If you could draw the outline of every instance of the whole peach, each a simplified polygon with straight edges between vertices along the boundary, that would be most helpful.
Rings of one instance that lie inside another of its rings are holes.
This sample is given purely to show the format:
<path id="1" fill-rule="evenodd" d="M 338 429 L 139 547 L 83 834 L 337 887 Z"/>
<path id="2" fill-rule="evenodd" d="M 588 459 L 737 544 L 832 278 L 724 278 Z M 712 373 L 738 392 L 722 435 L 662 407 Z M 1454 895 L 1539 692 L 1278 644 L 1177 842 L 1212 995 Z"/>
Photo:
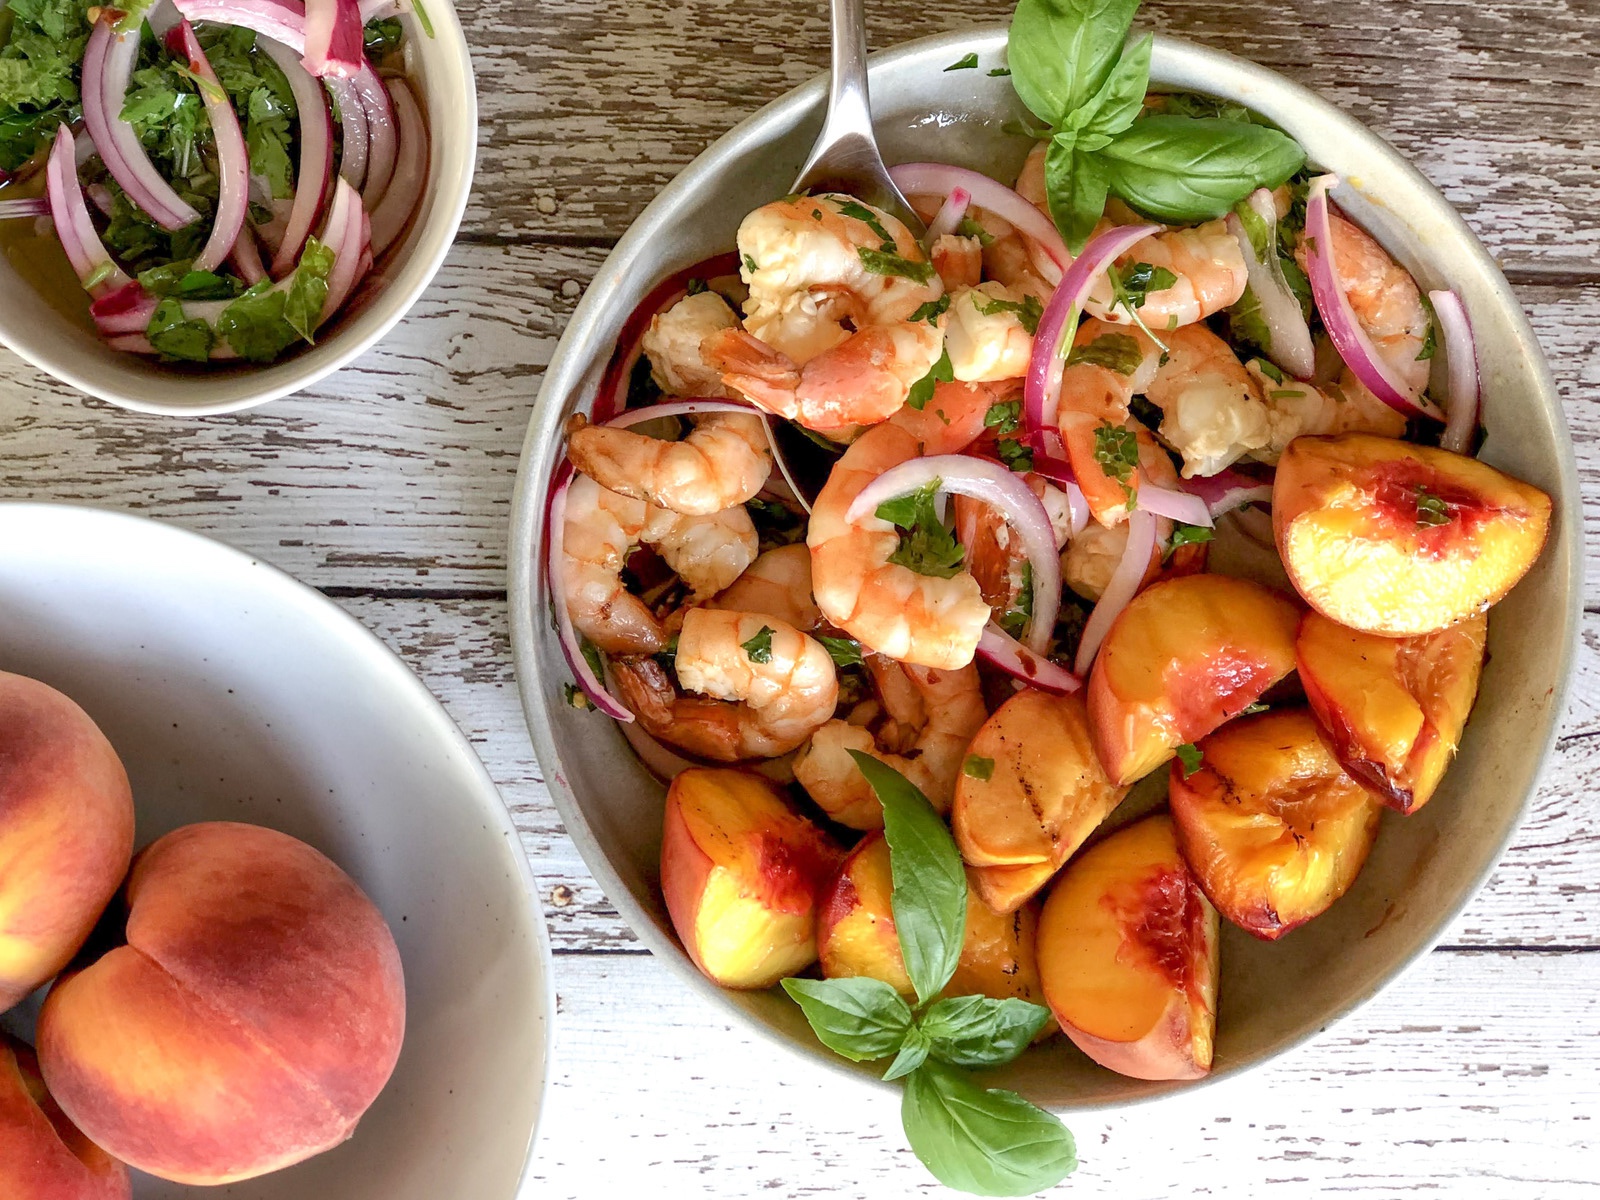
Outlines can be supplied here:
<path id="1" fill-rule="evenodd" d="M 0 1034 L 0 1194 L 8 1200 L 129 1200 L 131 1189 L 127 1168 L 88 1140 L 72 1125 L 46 1090 L 31 1048 Z"/>

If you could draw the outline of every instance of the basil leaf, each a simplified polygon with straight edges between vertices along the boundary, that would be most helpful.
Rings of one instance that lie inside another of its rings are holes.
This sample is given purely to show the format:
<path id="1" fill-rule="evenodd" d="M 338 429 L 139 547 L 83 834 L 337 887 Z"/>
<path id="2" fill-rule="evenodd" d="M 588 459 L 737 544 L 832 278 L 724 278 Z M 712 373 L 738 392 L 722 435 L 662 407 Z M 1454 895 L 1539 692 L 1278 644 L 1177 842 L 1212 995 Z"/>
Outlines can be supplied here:
<path id="1" fill-rule="evenodd" d="M 979 1088 L 964 1073 L 930 1060 L 907 1078 L 902 1101 L 902 1120 L 911 1149 L 930 1172 L 947 1187 L 982 1196 L 1027 1196 L 1054 1186 L 1077 1168 L 1074 1139 L 1057 1118 L 1009 1091 Z"/>
<path id="2" fill-rule="evenodd" d="M 825 1046 L 846 1058 L 858 1062 L 882 1058 L 896 1052 L 914 1022 L 911 1008 L 893 987 L 877 979 L 862 977 L 816 980 L 790 977 L 780 981 L 785 991 L 800 1006 L 817 1037 Z"/>
<path id="3" fill-rule="evenodd" d="M 1126 48 L 1095 98 L 1080 111 L 1086 114 L 1079 127 L 1084 135 L 1113 135 L 1127 128 L 1141 113 L 1148 84 L 1153 35 L 1146 34 Z"/>
<path id="4" fill-rule="evenodd" d="M 1009 30 L 1007 60 L 1018 96 L 1037 117 L 1051 125 L 1062 125 L 1070 114 L 1086 105 L 1103 88 L 1121 53 L 1139 0 L 1019 0 Z"/>
<path id="5" fill-rule="evenodd" d="M 930 1047 L 929 1039 L 916 1025 L 912 1025 L 906 1032 L 898 1053 L 883 1077 L 885 1082 L 904 1077 L 919 1068 L 929 1057 Z"/>
<path id="6" fill-rule="evenodd" d="M 889 846 L 893 889 L 890 902 L 905 966 L 920 1002 L 926 1003 L 943 989 L 956 968 L 965 936 L 968 890 L 963 864 L 949 830 L 923 794 L 895 770 L 865 752 L 848 751 L 883 806 L 885 836 Z"/>
<path id="7" fill-rule="evenodd" d="M 1098 155 L 1112 191 L 1138 210 L 1167 222 L 1190 223 L 1221 217 L 1258 187 L 1277 188 L 1305 164 L 1305 152 L 1288 135 L 1262 125 L 1211 118 L 1200 119 L 1167 115 L 1143 117 L 1116 135 Z"/>
<path id="8" fill-rule="evenodd" d="M 991 1067 L 1009 1063 L 1025 1050 L 1051 1017 L 1050 1009 L 1013 998 L 998 1000 L 980 994 L 938 1000 L 920 1019 L 919 1028 L 930 1044 L 930 1056 L 951 1065 L 967 1067 Z"/>
<path id="9" fill-rule="evenodd" d="M 1046 154 L 1045 173 L 1048 206 L 1052 219 L 1073 253 L 1079 253 L 1092 234 L 1104 210 L 1109 184 L 1109 177 L 1098 155 L 1082 152 L 1071 135 L 1059 135 L 1052 140 Z"/>

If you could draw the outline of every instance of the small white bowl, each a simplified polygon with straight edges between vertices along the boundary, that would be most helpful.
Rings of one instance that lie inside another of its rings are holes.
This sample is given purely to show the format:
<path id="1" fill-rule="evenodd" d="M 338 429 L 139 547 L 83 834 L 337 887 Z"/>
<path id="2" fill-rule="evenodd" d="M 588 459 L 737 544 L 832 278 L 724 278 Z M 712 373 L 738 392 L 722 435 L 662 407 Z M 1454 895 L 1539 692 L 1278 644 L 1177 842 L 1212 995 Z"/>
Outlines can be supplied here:
<path id="1" fill-rule="evenodd" d="M 258 560 L 206 538 L 142 518 L 86 508 L 0 503 L 0 668 L 42 680 L 73 698 L 98 722 L 124 761 L 133 787 L 139 847 L 186 823 L 224 819 L 270 826 L 315 845 L 352 875 L 383 912 L 397 940 L 407 985 L 407 1032 L 395 1074 L 345 1144 L 288 1170 L 211 1190 L 135 1175 L 134 1200 L 438 1200 L 513 1200 L 525 1171 L 547 1082 L 554 1003 L 548 943 L 527 860 L 499 794 L 471 747 L 427 689 L 383 643 L 327 598 Z M 28 1004 L 5 1016 L 9 1031 L 28 1037 Z"/>
<path id="2" fill-rule="evenodd" d="M 174 365 L 108 348 L 87 320 L 74 319 L 46 300 L 0 254 L 0 343 L 34 366 L 80 390 L 117 406 L 142 412 L 194 416 L 245 410 L 309 387 L 365 352 L 397 324 L 432 280 L 452 244 L 464 213 L 473 177 L 478 125 L 474 76 L 465 37 L 451 2 L 435 0 L 427 5 L 435 36 L 425 36 L 409 12 L 400 17 L 406 29 L 408 76 L 419 88 L 430 131 L 430 169 L 418 210 L 406 234 L 365 282 L 344 312 L 321 331 L 315 346 L 303 346 L 271 364 Z"/>

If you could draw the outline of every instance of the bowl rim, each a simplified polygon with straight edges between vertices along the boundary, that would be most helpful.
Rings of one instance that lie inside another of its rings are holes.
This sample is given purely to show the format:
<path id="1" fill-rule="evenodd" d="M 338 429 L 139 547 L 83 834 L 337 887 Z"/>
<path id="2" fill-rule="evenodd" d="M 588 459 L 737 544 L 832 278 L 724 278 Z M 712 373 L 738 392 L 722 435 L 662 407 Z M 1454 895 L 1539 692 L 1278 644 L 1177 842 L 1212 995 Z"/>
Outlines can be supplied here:
<path id="1" fill-rule="evenodd" d="M 464 91 L 450 107 L 450 125 L 466 134 L 461 138 L 459 174 L 453 181 L 454 195 L 437 190 L 433 196 L 449 195 L 448 202 L 434 208 L 425 224 L 414 223 L 409 235 L 416 243 L 393 266 L 393 274 L 374 302 L 353 318 L 352 326 L 373 318 L 366 329 L 340 328 L 316 344 L 335 348 L 308 366 L 304 365 L 314 347 L 307 347 L 290 359 L 257 365 L 241 365 L 226 375 L 233 380 L 272 376 L 271 382 L 230 399 L 161 401 L 140 398 L 95 381 L 81 370 L 70 354 L 58 356 L 37 349 L 25 338 L 14 336 L 4 321 L 0 321 L 0 344 L 32 367 L 85 394 L 125 410 L 164 416 L 210 416 L 248 410 L 313 387 L 377 345 L 410 311 L 437 274 L 452 246 L 470 200 L 477 159 L 478 108 L 476 82 L 470 50 L 453 0 L 445 0 L 429 9 L 433 25 L 432 39 L 423 34 L 408 13 L 408 35 L 435 42 L 464 80 Z M 202 394 L 206 380 L 219 372 L 196 371 L 183 373 L 171 372 L 167 377 L 184 393 Z M 420 97 L 430 134 L 430 145 L 437 145 L 442 115 L 431 110 L 425 95 Z M 428 180 L 432 189 L 442 172 L 432 171 Z"/>
<path id="2" fill-rule="evenodd" d="M 582 329 L 605 311 L 630 278 L 640 276 L 634 260 L 661 231 L 681 197 L 692 196 L 716 166 L 736 154 L 754 154 L 824 105 L 829 78 L 824 71 L 757 110 L 709 145 L 656 195 L 618 241 L 573 313 L 545 372 L 523 446 L 514 496 L 509 546 L 510 628 L 516 673 L 529 732 L 555 805 L 585 863 L 636 937 L 696 993 L 769 1042 L 835 1074 L 892 1088 L 820 1046 L 792 1038 L 738 1008 L 727 992 L 700 974 L 676 939 L 659 929 L 653 917 L 640 907 L 605 854 L 566 775 L 548 716 L 550 701 L 539 685 L 534 629 L 542 607 L 544 520 L 554 449 L 562 444 L 561 400 L 594 385 L 595 369 L 581 375 L 569 361 Z M 1306 107 L 1338 132 L 1368 147 L 1436 200 L 1438 215 L 1463 235 L 1475 268 L 1489 281 L 1495 303 L 1505 310 L 1529 353 L 1533 387 L 1553 415 L 1559 435 L 1555 466 L 1559 496 L 1581 498 L 1574 450 L 1559 393 L 1522 307 L 1494 260 L 1461 215 L 1409 159 L 1372 130 L 1305 85 L 1246 58 L 1158 32 L 1154 35 L 1153 80 L 1176 62 L 1202 70 L 1217 86 L 1196 89 L 1223 96 L 1237 94 L 1242 84 L 1268 88 Z M 1256 1060 L 1224 1072 L 1126 1098 L 1054 1106 L 1056 1111 L 1093 1115 L 1184 1098 L 1255 1074 L 1349 1019 L 1420 964 L 1488 881 L 1527 815 L 1565 719 L 1583 607 L 1584 565 L 1580 513 L 1561 512 L 1558 535 L 1547 540 L 1545 553 L 1567 550 L 1566 572 L 1550 585 L 1566 587 L 1569 599 L 1559 636 L 1564 655 L 1552 687 L 1549 725 L 1534 757 L 1533 781 L 1485 866 L 1439 918 L 1415 953 L 1326 1017 Z M 990 23 L 901 42 L 869 56 L 871 74 L 937 60 L 949 51 L 992 53 L 1006 49 L 1008 25 Z"/>
<path id="3" fill-rule="evenodd" d="M 130 525 L 176 542 L 203 546 L 205 553 L 222 556 L 252 570 L 259 581 L 256 590 L 263 595 L 276 591 L 286 605 L 317 612 L 345 631 L 346 637 L 389 676 L 388 687 L 409 692 L 437 736 L 452 744 L 478 777 L 480 797 L 494 796 L 496 804 L 484 806 L 513 858 L 534 939 L 534 953 L 540 978 L 539 989 L 545 1015 L 542 1049 L 544 1067 L 517 1185 L 505 1200 L 515 1200 L 528 1192 L 538 1133 L 548 1107 L 555 1048 L 556 996 L 553 953 L 538 886 L 518 831 L 498 787 L 471 742 L 416 672 L 377 634 L 331 598 L 258 555 L 177 524 L 99 505 L 0 499 L 0 522 L 18 519 Z"/>

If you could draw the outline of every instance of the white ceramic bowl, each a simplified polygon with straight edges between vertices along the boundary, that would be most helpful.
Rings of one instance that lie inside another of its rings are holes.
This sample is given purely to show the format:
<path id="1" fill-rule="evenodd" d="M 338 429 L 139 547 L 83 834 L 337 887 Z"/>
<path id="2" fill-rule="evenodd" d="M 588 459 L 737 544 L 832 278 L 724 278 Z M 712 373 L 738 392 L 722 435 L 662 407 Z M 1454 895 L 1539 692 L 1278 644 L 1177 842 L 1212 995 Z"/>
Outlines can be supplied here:
<path id="1" fill-rule="evenodd" d="M 1158 36 L 1151 67 L 1155 85 L 1239 99 L 1296 136 L 1316 163 L 1346 180 L 1335 199 L 1431 288 L 1452 287 L 1462 295 L 1479 340 L 1484 392 L 1485 460 L 1551 492 L 1557 516 L 1537 566 L 1493 613 L 1482 689 L 1458 758 L 1432 803 L 1409 819 L 1387 812 L 1375 850 L 1353 889 L 1325 914 L 1277 944 L 1266 944 L 1225 925 L 1214 1082 L 1265 1062 L 1352 1012 L 1424 955 L 1484 882 L 1514 830 L 1555 738 L 1582 606 L 1581 503 L 1572 449 L 1556 392 L 1519 304 L 1485 250 L 1443 198 L 1387 144 L 1324 100 L 1267 69 L 1218 52 Z M 822 121 L 826 81 L 818 79 L 780 99 L 722 138 L 665 189 L 618 244 L 575 314 L 553 359 L 525 442 L 511 540 L 512 634 L 525 710 L 539 759 L 569 831 L 603 888 L 645 943 L 713 1004 L 740 1012 L 753 1026 L 840 1069 L 875 1078 L 882 1064 L 850 1067 L 815 1041 L 798 1009 L 779 992 L 735 993 L 716 988 L 696 972 L 674 936 L 657 886 L 662 790 L 603 718 L 562 705 L 559 682 L 568 677 L 548 617 L 543 516 L 568 414 L 592 401 L 595 380 L 627 315 L 658 279 L 732 247 L 741 216 L 789 188 Z M 1005 131 L 1023 114 L 1008 81 L 981 70 L 944 73 L 949 63 L 976 50 L 985 69 L 1003 61 L 1006 30 L 992 27 L 909 43 L 874 57 L 870 88 L 886 161 L 942 160 L 1013 178 L 1028 145 Z M 1102 1070 L 1059 1037 L 990 1077 L 1056 1109 L 1092 1109 L 1204 1085 L 1139 1082 Z"/>
<path id="2" fill-rule="evenodd" d="M 233 1200 L 513 1200 L 525 1169 L 546 1084 L 554 1003 L 545 930 L 526 858 L 499 795 L 467 742 L 419 680 L 370 632 L 326 598 L 262 562 L 206 538 L 134 516 L 63 506 L 0 504 L 0 669 L 41 679 L 76 699 L 101 726 L 126 763 L 134 792 L 139 846 L 192 821 L 227 819 L 271 826 L 314 844 L 351 874 L 383 911 L 400 948 L 407 986 L 407 1032 L 396 1072 L 348 1142 L 320 1157 L 258 1180 L 208 1190 L 137 1177 L 135 1200 L 191 1200 L 222 1193 Z M 26 1024 L 26 1007 L 8 1015 L 7 1024 Z"/>
<path id="3" fill-rule="evenodd" d="M 437 273 L 460 225 L 472 183 L 478 126 L 474 76 L 465 38 L 451 0 L 429 0 L 428 9 L 435 37 L 424 36 L 411 13 L 404 14 L 409 77 L 418 85 L 430 129 L 431 153 L 427 183 L 411 226 L 338 317 L 320 331 L 316 345 L 299 347 L 272 364 L 175 365 L 107 348 L 86 319 L 75 318 L 40 298 L 33 286 L 19 276 L 6 257 L 0 254 L 0 342 L 32 365 L 82 391 L 125 409 L 175 415 L 204 415 L 248 409 L 309 387 L 365 352 L 399 322 Z"/>

